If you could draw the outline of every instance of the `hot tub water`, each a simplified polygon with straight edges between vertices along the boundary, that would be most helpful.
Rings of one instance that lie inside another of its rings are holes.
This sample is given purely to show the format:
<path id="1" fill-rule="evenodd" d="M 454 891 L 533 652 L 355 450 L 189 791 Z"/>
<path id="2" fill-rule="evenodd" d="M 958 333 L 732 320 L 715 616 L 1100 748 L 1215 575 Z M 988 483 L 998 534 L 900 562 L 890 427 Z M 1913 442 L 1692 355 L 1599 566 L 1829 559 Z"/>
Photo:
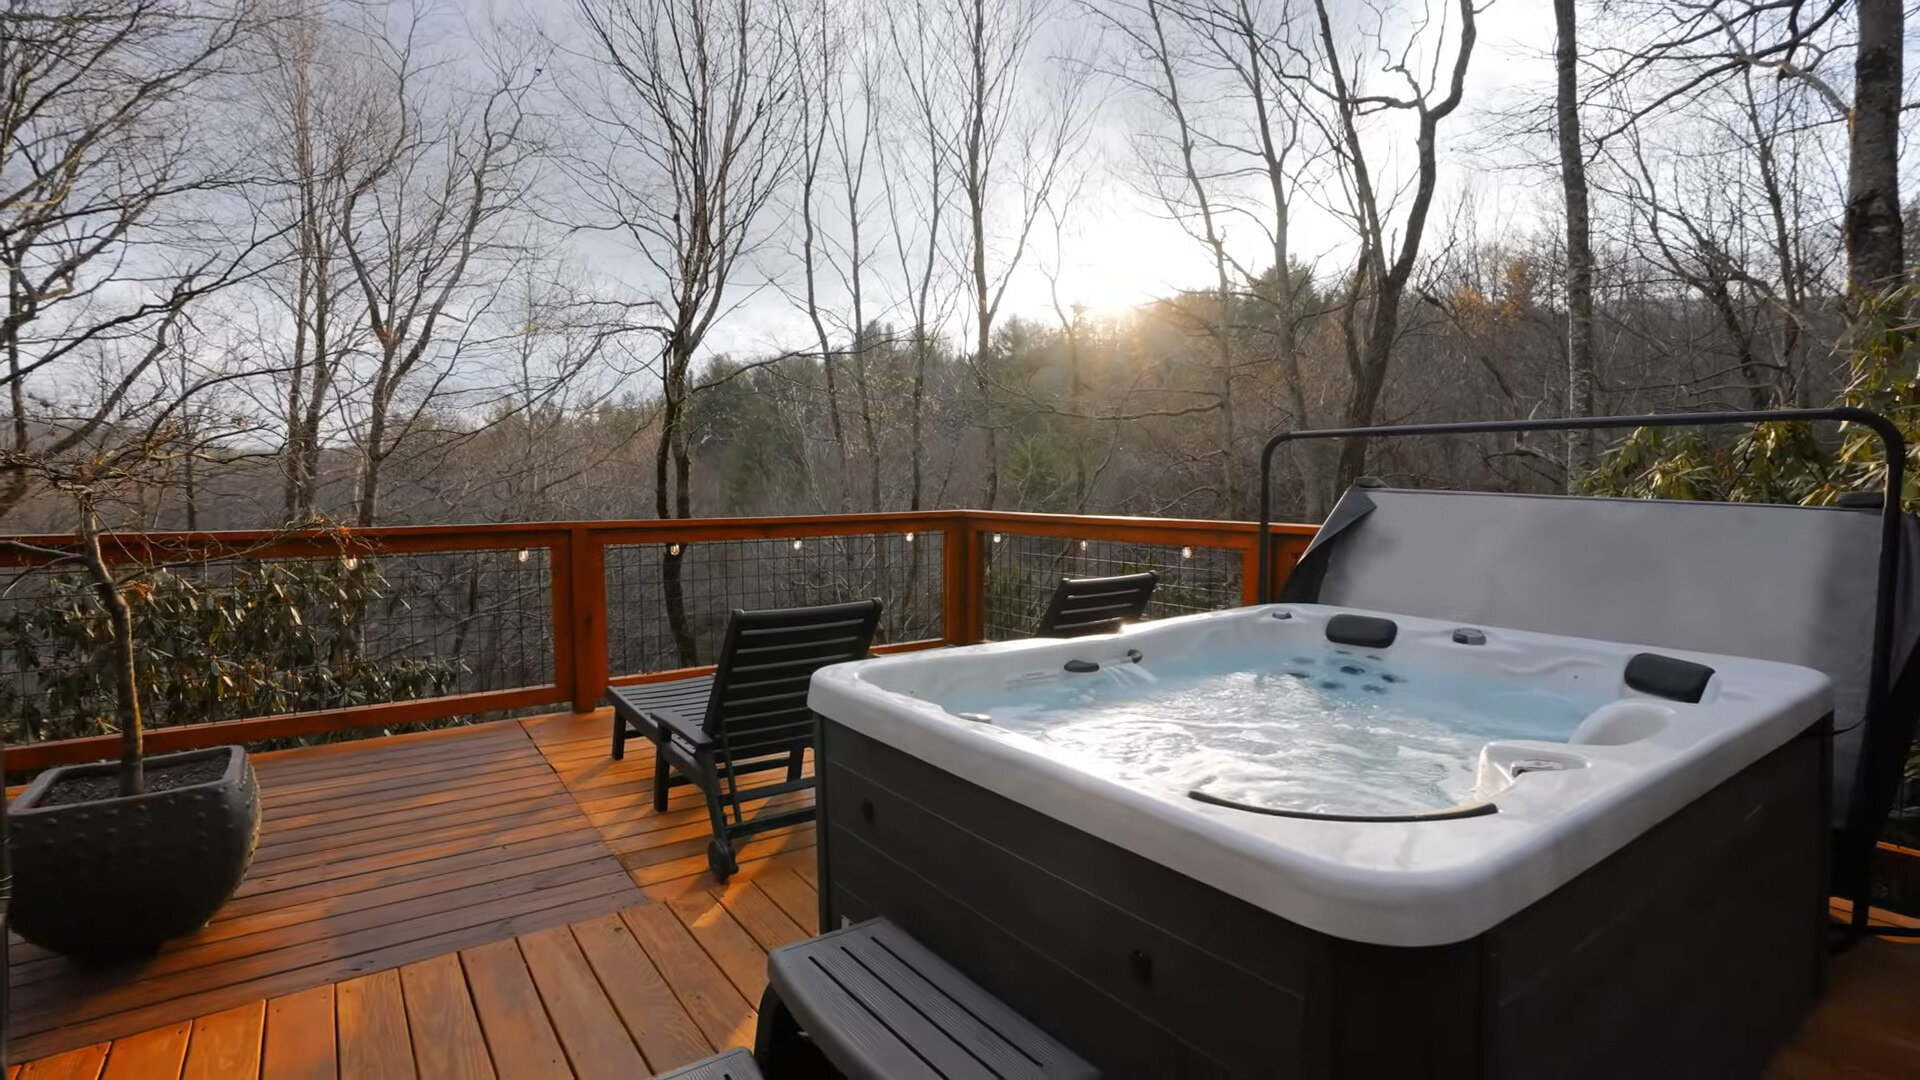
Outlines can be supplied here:
<path id="1" fill-rule="evenodd" d="M 1443 809 L 1473 799 L 1479 751 L 1497 738 L 1565 742 L 1587 713 L 1614 697 L 1611 687 L 1546 689 L 1498 677 L 1410 667 L 1359 649 L 1321 648 L 1275 654 L 1228 650 L 1101 666 L 1101 670 L 940 700 L 941 707 L 1032 738 L 1082 767 L 1180 799 L 1195 788 L 1232 801 L 1283 810 L 1360 815 L 1414 813 Z"/>

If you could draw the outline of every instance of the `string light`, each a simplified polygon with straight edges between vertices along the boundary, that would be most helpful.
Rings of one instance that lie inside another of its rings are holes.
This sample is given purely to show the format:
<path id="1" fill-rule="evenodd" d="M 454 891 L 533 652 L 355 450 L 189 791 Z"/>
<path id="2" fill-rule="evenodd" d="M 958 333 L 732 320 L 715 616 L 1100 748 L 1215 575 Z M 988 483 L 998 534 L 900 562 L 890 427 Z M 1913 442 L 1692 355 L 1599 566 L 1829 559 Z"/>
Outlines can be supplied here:
<path id="1" fill-rule="evenodd" d="M 677 557 L 681 551 L 681 545 L 677 543 L 673 543 L 668 546 L 668 552 L 670 556 Z"/>
<path id="2" fill-rule="evenodd" d="M 1192 547 L 1183 547 L 1181 551 L 1181 557 L 1184 559 L 1191 559 L 1193 555 L 1193 551 Z"/>
<path id="3" fill-rule="evenodd" d="M 517 552 L 517 561 L 524 563 L 528 561 L 530 557 L 530 550 L 522 548 Z"/>
<path id="4" fill-rule="evenodd" d="M 349 556 L 343 560 L 343 565 L 346 570 L 351 571 L 357 568 L 359 562 L 358 558 Z"/>
<path id="5" fill-rule="evenodd" d="M 1084 540 L 1080 540 L 1078 545 L 1079 549 L 1084 552 L 1088 549 L 1088 541 Z"/>
<path id="6" fill-rule="evenodd" d="M 910 543 L 914 542 L 915 538 L 915 532 L 906 532 L 904 535 L 905 542 Z"/>
<path id="7" fill-rule="evenodd" d="M 792 543 L 793 550 L 801 550 L 803 545 L 801 540 L 795 539 Z"/>

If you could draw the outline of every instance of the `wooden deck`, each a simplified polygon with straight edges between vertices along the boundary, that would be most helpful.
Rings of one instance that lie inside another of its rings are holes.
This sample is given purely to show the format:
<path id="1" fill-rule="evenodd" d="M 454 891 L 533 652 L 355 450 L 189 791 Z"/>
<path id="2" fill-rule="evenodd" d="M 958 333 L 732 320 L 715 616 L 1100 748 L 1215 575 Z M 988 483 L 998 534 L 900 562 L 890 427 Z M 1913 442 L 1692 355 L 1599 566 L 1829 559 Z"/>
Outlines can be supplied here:
<path id="1" fill-rule="evenodd" d="M 705 873 L 706 820 L 693 792 L 681 790 L 664 815 L 650 809 L 650 754 L 610 761 L 603 713 L 588 720 L 569 715 L 261 756 L 258 765 L 268 812 L 259 857 L 240 896 L 207 929 L 132 970 L 90 975 L 26 948 L 15 952 L 15 1059 L 36 1058 L 12 1074 L 28 1080 L 314 1078 L 642 1077 L 751 1040 L 768 949 L 813 933 L 816 905 L 811 826 L 757 838 L 742 849 L 742 871 L 722 888 Z M 1873 941 L 1836 960 L 1826 1001 L 1772 1071 L 1776 1080 L 1911 1077 L 1920 1058 L 1920 946 Z"/>
<path id="2" fill-rule="evenodd" d="M 313 989 L 452 955 L 576 921 L 647 905 L 649 887 L 662 902 L 709 878 L 705 874 L 706 819 L 695 792 L 680 788 L 666 814 L 653 813 L 647 794 L 652 759 L 642 752 L 616 764 L 607 757 L 606 721 L 565 715 L 260 755 L 255 760 L 263 797 L 263 838 L 242 889 L 208 927 L 144 962 L 108 971 L 88 971 L 15 939 L 11 967 L 14 1060 L 28 1060 L 219 1015 L 222 1028 L 246 1022 L 226 1010 L 257 1010 L 268 999 L 311 1008 Z M 768 855 L 811 848 L 811 828 L 760 837 L 742 850 L 745 883 Z M 805 883 L 789 874 L 774 887 L 788 901 Z"/>

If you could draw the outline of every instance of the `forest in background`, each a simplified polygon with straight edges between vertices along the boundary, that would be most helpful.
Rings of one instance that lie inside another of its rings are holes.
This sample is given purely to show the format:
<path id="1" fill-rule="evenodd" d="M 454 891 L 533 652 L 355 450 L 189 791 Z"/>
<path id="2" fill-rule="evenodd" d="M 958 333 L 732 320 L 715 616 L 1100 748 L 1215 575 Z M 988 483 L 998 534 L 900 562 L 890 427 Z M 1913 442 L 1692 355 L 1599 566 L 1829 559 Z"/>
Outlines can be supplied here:
<path id="1" fill-rule="evenodd" d="M 1282 427 L 1828 403 L 1854 379 L 1859 342 L 1910 271 L 1901 233 L 1914 225 L 1911 36 L 1900 0 L 1557 1 L 1553 56 L 1512 57 L 1480 39 L 1489 8 L 1466 0 L 1354 4 L 1325 0 L 903 0 L 583 0 L 562 12 L 506 12 L 347 0 L 8 0 L 0 52 L 0 256 L 10 279 L 3 333 L 8 428 L 0 458 L 0 530 L 72 532 L 88 514 L 109 527 L 198 528 L 800 513 L 957 507 L 1248 518 L 1258 445 Z M 1353 475 L 1543 491 L 1577 485 L 1602 447 L 1486 440 L 1304 451 L 1283 464 L 1281 514 L 1314 521 Z M 1121 201 L 1173 226 L 1198 270 L 1190 287 L 1121 311 L 1083 307 L 1065 268 Z M 1472 77 L 1505 66 L 1529 72 L 1472 99 Z"/>

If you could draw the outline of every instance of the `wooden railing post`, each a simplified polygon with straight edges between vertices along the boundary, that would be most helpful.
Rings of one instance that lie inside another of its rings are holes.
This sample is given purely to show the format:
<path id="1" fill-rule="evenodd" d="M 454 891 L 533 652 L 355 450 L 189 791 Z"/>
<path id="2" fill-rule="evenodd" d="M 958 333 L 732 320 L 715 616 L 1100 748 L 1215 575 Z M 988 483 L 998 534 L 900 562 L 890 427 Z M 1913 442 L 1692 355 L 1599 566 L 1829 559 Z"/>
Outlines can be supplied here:
<path id="1" fill-rule="evenodd" d="M 954 514 L 946 528 L 943 544 L 943 635 L 948 645 L 973 644 L 983 638 L 984 579 L 979 541 L 980 531 L 970 516 L 962 512 Z"/>
<path id="2" fill-rule="evenodd" d="M 1242 604 L 1248 606 L 1258 603 L 1259 595 L 1259 552 L 1261 543 L 1272 541 L 1255 535 L 1253 541 L 1241 550 Z"/>
<path id="3" fill-rule="evenodd" d="M 1243 603 L 1250 605 L 1258 603 L 1258 564 L 1259 544 L 1264 540 L 1270 551 L 1271 596 L 1278 598 L 1295 565 L 1311 541 L 1312 536 L 1295 533 L 1280 533 L 1263 538 L 1256 536 L 1253 543 L 1242 550 Z"/>
<path id="4" fill-rule="evenodd" d="M 566 586 L 569 614 L 565 628 L 556 627 L 557 633 L 571 633 L 570 670 L 564 674 L 557 669 L 555 678 L 567 680 L 574 712 L 590 712 L 598 708 L 608 688 L 609 673 L 605 546 L 591 525 L 575 525 L 569 529 L 566 560 L 568 567 Z M 563 584 L 556 579 L 556 593 Z"/>

